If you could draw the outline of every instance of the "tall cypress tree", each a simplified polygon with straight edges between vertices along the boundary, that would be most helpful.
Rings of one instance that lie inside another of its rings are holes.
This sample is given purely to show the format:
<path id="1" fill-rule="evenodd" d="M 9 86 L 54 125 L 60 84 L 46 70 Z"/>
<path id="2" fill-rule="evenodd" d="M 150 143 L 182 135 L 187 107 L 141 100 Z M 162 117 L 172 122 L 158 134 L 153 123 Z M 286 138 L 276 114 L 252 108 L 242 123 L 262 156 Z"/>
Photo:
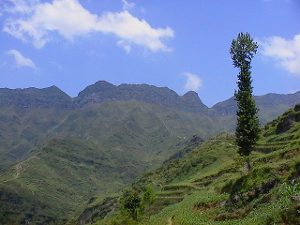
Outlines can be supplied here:
<path id="1" fill-rule="evenodd" d="M 243 156 L 249 156 L 253 149 L 259 137 L 260 128 L 258 116 L 258 109 L 256 108 L 255 101 L 252 96 L 253 88 L 251 85 L 252 81 L 250 69 L 251 69 L 251 59 L 253 58 L 257 51 L 258 46 L 256 42 L 254 42 L 249 33 L 240 32 L 237 39 L 232 41 L 230 51 L 231 57 L 233 61 L 233 67 L 239 68 L 238 81 L 237 83 L 238 87 L 238 91 L 235 91 L 235 99 L 237 102 L 238 109 L 236 113 L 237 117 L 237 125 L 235 134 L 236 136 L 236 142 L 239 148 L 238 153 Z M 247 161 L 248 165 L 248 169 L 251 170 L 251 167 L 249 159 Z"/>

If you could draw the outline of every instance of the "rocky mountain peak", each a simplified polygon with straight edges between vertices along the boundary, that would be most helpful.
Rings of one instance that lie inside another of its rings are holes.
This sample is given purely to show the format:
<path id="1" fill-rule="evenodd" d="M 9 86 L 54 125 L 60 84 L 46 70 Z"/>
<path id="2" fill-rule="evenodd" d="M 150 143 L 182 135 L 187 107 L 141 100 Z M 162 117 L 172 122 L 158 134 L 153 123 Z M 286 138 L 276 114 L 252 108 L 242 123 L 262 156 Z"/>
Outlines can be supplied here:
<path id="1" fill-rule="evenodd" d="M 112 89 L 116 86 L 112 84 L 105 81 L 99 81 L 94 84 L 87 86 L 84 90 L 79 93 L 78 98 L 83 98 L 88 96 L 91 95 L 98 93 L 104 92 L 108 90 Z"/>
<path id="2" fill-rule="evenodd" d="M 66 94 L 56 86 L 53 86 L 41 89 L 32 87 L 23 89 L 18 89 L 0 88 L 0 107 L 4 107 L 8 106 L 13 105 L 24 108 L 32 107 L 47 108 L 55 107 L 66 108 L 72 108 L 72 101 L 71 97 Z"/>
<path id="3" fill-rule="evenodd" d="M 123 84 L 116 86 L 104 81 L 99 81 L 94 84 L 87 87 L 74 99 L 74 103 L 76 107 L 83 107 L 88 104 L 97 104 L 106 101 L 112 101 L 117 100 L 121 101 L 138 100 L 148 103 L 153 104 L 158 104 L 162 105 L 166 107 L 172 107 L 195 113 L 207 113 L 208 108 L 203 104 L 196 92 L 189 92 L 182 97 L 172 90 L 166 87 L 157 87 L 152 85 L 144 84 Z"/>
<path id="4" fill-rule="evenodd" d="M 190 91 L 188 92 L 182 96 L 183 101 L 196 104 L 203 104 L 197 93 L 193 91 Z"/>

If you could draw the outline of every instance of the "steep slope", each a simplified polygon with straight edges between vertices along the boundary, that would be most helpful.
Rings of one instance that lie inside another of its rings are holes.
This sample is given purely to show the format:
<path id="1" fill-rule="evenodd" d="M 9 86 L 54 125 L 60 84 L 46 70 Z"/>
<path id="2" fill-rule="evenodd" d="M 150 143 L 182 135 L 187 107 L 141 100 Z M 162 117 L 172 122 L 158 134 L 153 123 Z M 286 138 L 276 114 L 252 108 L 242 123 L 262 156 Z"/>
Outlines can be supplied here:
<path id="1" fill-rule="evenodd" d="M 189 153 L 191 149 L 186 147 L 187 142 L 195 135 L 204 141 L 222 131 L 233 130 L 235 122 L 234 115 L 226 117 L 208 116 L 214 109 L 208 111 L 195 92 L 189 92 L 181 97 L 167 88 L 159 88 L 147 85 L 123 85 L 115 86 L 105 82 L 100 82 L 86 88 L 77 98 L 72 99 L 57 88 L 35 89 L 35 88 L 11 90 L 1 88 L 0 97 L 1 101 L 0 122 L 0 161 L 1 171 L 0 178 L 2 223 L 6 221 L 17 224 L 35 221 L 40 224 L 51 223 L 63 224 L 77 210 L 84 206 L 81 204 L 94 195 L 103 195 L 115 192 L 129 184 L 147 170 L 156 168 L 164 162 L 165 169 L 159 172 L 165 176 L 152 179 L 162 185 L 168 185 L 193 177 L 198 177 L 198 169 L 205 175 L 219 169 L 223 170 L 223 160 L 230 164 L 234 160 L 235 148 L 230 135 L 224 134 L 221 139 L 211 140 L 211 145 L 198 153 Z M 281 135 L 287 132 L 299 118 L 295 107 L 293 115 L 289 114 L 288 120 L 283 120 L 277 130 L 272 124 L 272 135 Z M 268 144 L 264 141 L 258 150 L 264 154 L 275 149 L 281 149 L 281 145 Z M 201 189 L 187 181 L 179 185 L 189 190 Z M 177 195 L 175 190 L 174 202 L 184 198 Z M 214 143 L 219 143 L 220 152 L 214 149 Z M 169 190 L 166 195 L 172 195 L 173 190 Z M 177 190 L 185 197 L 185 191 Z M 162 195 L 162 202 L 166 198 Z M 283 108 L 287 106 L 280 103 Z M 183 161 L 179 160 L 183 156 Z"/>
<path id="2" fill-rule="evenodd" d="M 250 158 L 253 165 L 252 171 L 247 170 L 245 159 L 238 156 L 236 152 L 237 148 L 234 142 L 234 135 L 229 133 L 222 133 L 202 144 L 197 148 L 186 154 L 183 158 L 170 161 L 154 171 L 147 172 L 132 184 L 131 189 L 137 191 L 141 194 L 145 191 L 145 187 L 150 187 L 154 189 L 157 200 L 145 214 L 151 213 L 152 217 L 149 221 L 140 214 L 139 220 L 153 225 L 166 224 L 184 224 L 188 225 L 203 224 L 299 224 L 300 220 L 298 212 L 299 206 L 300 182 L 299 178 L 300 170 L 300 103 L 293 108 L 287 111 L 275 120 L 268 123 L 262 131 L 262 136 L 255 151 Z M 108 198 L 101 202 L 94 199 L 86 208 L 91 210 L 89 219 L 85 220 L 87 224 L 130 224 L 130 219 L 124 214 L 120 214 L 115 211 L 122 196 Z M 73 225 L 77 220 L 72 220 Z M 113 207 L 110 203 L 114 202 Z"/>
<path id="3" fill-rule="evenodd" d="M 54 85 L 50 87 L 41 89 L 35 88 L 16 89 L 0 88 L 0 108 L 11 106 L 15 106 L 23 108 L 37 107 L 38 108 L 66 108 L 64 109 L 72 108 L 72 101 L 70 97 Z"/>
<path id="4" fill-rule="evenodd" d="M 31 152 L 34 148 L 39 146 L 44 142 L 58 135 L 62 138 L 82 139 L 89 138 L 100 140 L 103 145 L 109 145 L 113 142 L 117 142 L 120 139 L 114 137 L 119 132 L 127 132 L 127 128 L 118 122 L 123 121 L 122 115 L 128 116 L 126 120 L 129 126 L 133 127 L 135 122 L 134 116 L 138 113 L 142 113 L 147 114 L 148 112 L 131 109 L 132 103 L 127 108 L 125 102 L 136 99 L 142 103 L 152 104 L 155 109 L 159 105 L 170 109 L 173 108 L 177 111 L 181 109 L 180 115 L 176 112 L 169 112 L 168 118 L 174 116 L 173 122 L 174 126 L 169 128 L 168 123 L 172 120 L 162 117 L 160 119 L 160 126 L 154 129 L 173 129 L 173 135 L 181 136 L 197 134 L 200 132 L 203 138 L 207 137 L 218 132 L 217 123 L 206 116 L 200 119 L 201 123 L 197 123 L 190 130 L 188 120 L 199 121 L 199 116 L 195 116 L 188 113 L 185 117 L 184 112 L 188 111 L 195 112 L 206 112 L 207 108 L 201 101 L 196 93 L 191 92 L 182 97 L 178 96 L 175 92 L 167 88 L 158 88 L 154 86 L 146 85 L 125 85 L 116 86 L 102 81 L 88 87 L 80 93 L 77 98 L 72 99 L 59 89 L 54 86 L 42 89 L 33 88 L 19 89 L 12 89 L 4 88 L 0 89 L 0 125 L 1 129 L 0 134 L 0 168 L 5 168 L 30 156 Z M 111 109 L 109 105 L 102 104 L 100 109 L 96 107 L 103 103 L 109 103 L 114 101 L 123 102 L 122 106 L 116 105 L 116 109 Z M 187 126 L 180 120 L 182 116 L 186 118 Z M 102 112 L 101 118 L 94 118 L 95 115 L 100 115 Z M 121 106 L 126 108 L 126 113 L 122 111 Z M 179 126 L 181 131 L 176 133 L 174 127 L 178 131 Z M 160 138 L 159 134 L 155 136 Z M 128 113 L 132 113 L 131 117 Z M 119 144 L 118 148 L 123 144 Z"/>
<path id="5" fill-rule="evenodd" d="M 181 109 L 190 112 L 196 113 L 207 114 L 209 109 L 204 105 L 195 92 L 190 92 L 183 96 L 182 97 L 173 91 L 166 87 L 158 87 L 145 84 L 139 85 L 126 84 L 122 84 L 118 86 L 113 85 L 105 81 L 99 81 L 94 84 L 89 86 L 79 93 L 78 97 L 74 99 L 74 104 L 78 107 L 83 107 L 88 104 L 93 103 L 100 103 L 104 101 L 113 101 L 115 100 L 126 101 L 134 99 L 153 104 L 159 104 L 169 108 L 171 107 Z"/>
<path id="6" fill-rule="evenodd" d="M 59 125 L 50 130 L 46 136 L 51 140 L 32 152 L 29 158 L 3 171 L 0 178 L 0 189 L 5 193 L 3 199 L 4 205 L 2 209 L 2 215 L 11 215 L 6 221 L 41 221 L 48 224 L 55 223 L 62 224 L 80 208 L 84 202 L 95 195 L 104 195 L 117 192 L 129 184 L 135 179 L 149 169 L 155 168 L 167 158 L 184 147 L 191 136 L 202 132 L 197 130 L 200 127 L 205 127 L 205 130 L 213 133 L 216 129 L 214 122 L 208 117 L 201 118 L 199 115 L 157 105 L 152 105 L 133 100 L 125 102 L 120 101 L 104 102 L 98 105 L 90 105 L 75 111 L 71 111 Z M 203 132 L 204 136 L 209 134 Z"/>
<path id="7" fill-rule="evenodd" d="M 35 155 L 7 170 L 1 175 L 0 184 L 1 198 L 0 221 L 5 224 L 25 224 L 27 220 L 35 224 L 63 224 L 78 210 L 80 210 L 84 202 L 95 195 L 103 195 L 119 191 L 123 186 L 127 185 L 143 171 L 145 165 L 136 158 L 132 158 L 133 154 L 103 149 L 92 142 L 76 140 L 65 140 L 53 139 L 38 149 Z"/>
<path id="8" fill-rule="evenodd" d="M 175 110 L 174 115 L 170 113 L 169 117 L 177 118 L 177 122 L 173 119 L 172 133 L 179 131 L 179 136 L 198 134 L 204 139 L 213 135 L 221 131 L 234 131 L 236 122 L 235 115 L 235 110 L 236 106 L 233 98 L 217 104 L 212 109 L 208 109 L 201 101 L 198 95 L 194 92 L 189 92 L 182 96 L 177 95 L 175 92 L 165 87 L 161 88 L 144 84 L 140 85 L 134 85 L 124 84 L 117 86 L 111 84 L 104 81 L 100 81 L 89 86 L 79 93 L 78 97 L 73 99 L 54 86 L 47 88 L 39 89 L 35 88 L 17 89 L 0 88 L 0 95 L 0 168 L 4 168 L 29 157 L 32 150 L 51 138 L 55 137 L 59 134 L 61 138 L 69 138 L 78 139 L 91 138 L 90 132 L 93 130 L 94 138 L 102 141 L 106 140 L 111 143 L 113 139 L 108 139 L 102 134 L 106 132 L 105 127 L 109 130 L 113 127 L 119 127 L 119 115 L 115 113 L 115 117 L 105 121 L 105 126 L 99 123 L 92 122 L 93 115 L 97 114 L 96 109 L 100 104 L 104 107 L 107 107 L 101 103 L 115 102 L 126 102 L 134 100 L 151 105 L 156 108 L 159 105 L 166 108 Z M 287 109 L 299 99 L 300 91 L 292 95 L 283 95 L 269 94 L 264 96 L 256 97 L 257 105 L 260 110 L 259 115 L 263 124 L 277 116 Z M 188 112 L 187 116 L 183 116 L 189 121 L 180 120 L 185 112 Z M 192 128 L 193 132 L 190 130 L 188 121 L 193 122 Z M 111 110 L 106 112 L 103 113 L 110 113 L 117 112 Z M 178 110 L 182 111 L 179 116 L 176 115 Z M 95 131 L 101 130 L 101 135 Z M 165 117 L 160 120 L 165 122 Z M 54 130 L 64 132 L 58 132 L 54 133 Z M 84 123 L 89 120 L 88 124 Z"/>
<path id="9" fill-rule="evenodd" d="M 83 108 L 72 111 L 62 123 L 48 134 L 49 137 L 69 138 L 73 139 L 92 140 L 116 148 L 128 145 L 129 149 L 136 148 L 143 148 L 144 150 L 157 149 L 168 146 L 168 142 L 176 143 L 176 140 L 183 140 L 196 134 L 204 138 L 207 138 L 219 132 L 217 121 L 213 121 L 209 116 L 190 113 L 174 108 L 166 108 L 160 105 L 149 104 L 134 100 L 128 101 L 110 101 L 97 104 L 91 104 Z"/>
<path id="10" fill-rule="evenodd" d="M 0 89 L 0 168 L 4 168 L 16 162 L 27 158 L 32 150 L 37 144 L 42 142 L 42 138 L 53 128 L 58 125 L 61 121 L 69 112 L 72 107 L 71 98 L 53 85 L 52 87 L 41 89 L 34 88 L 22 89 L 10 89 L 4 88 Z"/>

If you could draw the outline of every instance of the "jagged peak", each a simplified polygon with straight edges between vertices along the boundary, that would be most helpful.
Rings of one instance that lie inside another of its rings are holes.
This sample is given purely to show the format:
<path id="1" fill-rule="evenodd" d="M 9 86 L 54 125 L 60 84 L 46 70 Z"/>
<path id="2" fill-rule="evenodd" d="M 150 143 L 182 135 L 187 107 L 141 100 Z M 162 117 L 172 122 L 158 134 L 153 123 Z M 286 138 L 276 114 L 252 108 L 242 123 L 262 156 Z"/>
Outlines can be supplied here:
<path id="1" fill-rule="evenodd" d="M 186 101 L 201 101 L 202 103 L 201 99 L 200 99 L 198 94 L 194 91 L 188 91 L 187 93 L 182 96 L 182 99 Z"/>
<path id="2" fill-rule="evenodd" d="M 83 97 L 96 93 L 110 89 L 115 87 L 116 86 L 106 81 L 100 80 L 102 81 L 97 81 L 97 82 L 93 84 L 88 86 L 82 91 L 78 94 L 78 97 Z"/>

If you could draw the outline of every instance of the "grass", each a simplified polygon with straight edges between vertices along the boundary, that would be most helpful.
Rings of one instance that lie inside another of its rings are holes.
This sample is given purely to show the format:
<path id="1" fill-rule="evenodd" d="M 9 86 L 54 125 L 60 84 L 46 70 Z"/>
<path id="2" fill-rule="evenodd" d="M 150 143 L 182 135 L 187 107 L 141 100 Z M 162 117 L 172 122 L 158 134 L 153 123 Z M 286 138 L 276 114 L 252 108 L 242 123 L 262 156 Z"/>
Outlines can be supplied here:
<path id="1" fill-rule="evenodd" d="M 248 211 L 255 209 L 251 202 L 240 203 L 236 206 L 228 204 L 228 208 L 216 207 L 225 198 L 230 199 L 234 195 L 247 194 L 274 177 L 282 183 L 299 175 L 299 126 L 297 122 L 286 132 L 278 134 L 278 124 L 284 123 L 287 116 L 298 116 L 298 112 L 291 110 L 276 120 L 268 124 L 262 135 L 262 139 L 252 157 L 253 171 L 248 173 L 244 159 L 237 157 L 233 134 L 224 132 L 208 140 L 199 147 L 188 153 L 189 149 L 185 149 L 190 137 L 197 133 L 205 139 L 221 130 L 217 122 L 206 116 L 189 113 L 156 105 L 151 105 L 135 101 L 121 102 L 116 101 L 85 107 L 74 111 L 53 109 L 47 112 L 43 109 L 34 110 L 30 109 L 22 110 L 16 107 L 11 107 L 1 112 L 0 121 L 9 130 L 4 134 L 14 138 L 12 143 L 5 143 L 4 148 L 12 145 L 14 149 L 5 149 L 2 166 L 6 167 L 1 174 L 0 180 L 1 202 L 0 213 L 1 223 L 21 224 L 27 220 L 42 224 L 65 224 L 67 220 L 78 222 L 84 212 L 92 223 L 102 223 L 101 219 L 106 218 L 110 221 L 123 216 L 118 212 L 121 196 L 108 197 L 113 193 L 118 192 L 139 177 L 131 187 L 142 194 L 146 186 L 152 186 L 158 198 L 151 208 L 152 220 L 168 222 L 171 217 L 175 224 L 193 224 L 196 220 L 210 222 L 230 218 L 234 221 L 250 221 L 252 217 Z M 160 167 L 143 175 L 146 170 L 157 167 L 167 158 L 179 150 L 185 150 L 182 156 L 170 160 Z M 239 210 L 238 215 L 234 215 L 229 211 L 233 208 Z M 16 162 L 10 167 L 3 162 L 9 158 L 9 163 Z M 225 214 L 219 219 L 215 215 L 221 213 Z M 39 146 L 33 150 L 32 146 Z"/>
<path id="2" fill-rule="evenodd" d="M 292 108 L 276 120 L 267 124 L 262 133 L 261 138 L 256 149 L 251 155 L 250 160 L 253 167 L 251 171 L 247 171 L 246 159 L 236 155 L 237 148 L 234 143 L 234 134 L 222 133 L 200 145 L 199 147 L 188 153 L 181 159 L 170 161 L 154 171 L 148 172 L 133 183 L 132 188 L 138 190 L 143 193 L 143 186 L 152 186 L 158 199 L 153 205 L 154 212 L 151 217 L 149 224 L 162 225 L 168 224 L 179 225 L 216 224 L 299 224 L 300 220 L 296 207 L 298 203 L 291 201 L 291 196 L 300 194 L 300 123 L 295 121 L 286 132 L 278 132 L 278 127 L 288 119 L 298 114 Z M 105 224 L 112 224 L 119 219 L 112 219 L 108 217 Z M 140 224 L 148 224 L 147 220 L 141 220 Z"/>

